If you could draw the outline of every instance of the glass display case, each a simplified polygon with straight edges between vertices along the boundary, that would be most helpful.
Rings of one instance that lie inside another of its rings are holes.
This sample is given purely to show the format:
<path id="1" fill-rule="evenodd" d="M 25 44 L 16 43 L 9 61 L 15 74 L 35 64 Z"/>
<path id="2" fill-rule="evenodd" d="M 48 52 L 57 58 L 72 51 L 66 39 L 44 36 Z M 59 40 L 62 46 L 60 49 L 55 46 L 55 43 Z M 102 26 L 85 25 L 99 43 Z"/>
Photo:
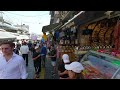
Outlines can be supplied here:
<path id="1" fill-rule="evenodd" d="M 87 51 L 89 52 L 85 54 L 85 55 L 80 61 L 84 67 L 85 69 L 82 73 L 84 77 L 84 79 L 120 79 L 120 59 L 113 57 L 113 56 L 102 53 L 101 53 L 94 51 Z"/>

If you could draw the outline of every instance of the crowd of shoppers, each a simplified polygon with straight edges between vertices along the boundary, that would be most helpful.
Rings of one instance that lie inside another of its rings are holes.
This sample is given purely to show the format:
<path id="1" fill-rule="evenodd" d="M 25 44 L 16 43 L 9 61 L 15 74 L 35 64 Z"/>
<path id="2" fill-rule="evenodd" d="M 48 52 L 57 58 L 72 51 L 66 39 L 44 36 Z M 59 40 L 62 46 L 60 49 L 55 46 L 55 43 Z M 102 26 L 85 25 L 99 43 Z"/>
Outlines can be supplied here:
<path id="1" fill-rule="evenodd" d="M 62 58 L 63 59 L 58 62 L 57 61 L 57 59 L 60 59 L 58 52 L 59 52 L 59 48 L 57 44 L 58 43 L 50 44 L 49 47 L 45 41 L 34 42 L 32 43 L 31 41 L 25 42 L 27 41 L 23 41 L 20 44 L 18 40 L 16 44 L 12 42 L 6 42 L 2 43 L 0 47 L 1 47 L 0 62 L 0 79 L 27 79 L 28 74 L 26 68 L 29 64 L 27 63 L 29 62 L 28 58 L 30 51 L 31 53 L 34 65 L 35 72 L 35 76 L 34 79 L 40 78 L 41 67 L 46 68 L 46 60 L 50 60 L 52 68 L 52 75 L 57 74 L 58 72 L 59 78 L 60 79 L 76 79 L 81 78 L 82 74 L 81 73 L 84 69 L 84 68 L 80 63 L 76 61 L 77 62 L 72 62 L 69 60 L 69 56 L 67 54 L 63 54 Z M 57 69 L 57 64 L 58 63 L 58 67 Z"/>

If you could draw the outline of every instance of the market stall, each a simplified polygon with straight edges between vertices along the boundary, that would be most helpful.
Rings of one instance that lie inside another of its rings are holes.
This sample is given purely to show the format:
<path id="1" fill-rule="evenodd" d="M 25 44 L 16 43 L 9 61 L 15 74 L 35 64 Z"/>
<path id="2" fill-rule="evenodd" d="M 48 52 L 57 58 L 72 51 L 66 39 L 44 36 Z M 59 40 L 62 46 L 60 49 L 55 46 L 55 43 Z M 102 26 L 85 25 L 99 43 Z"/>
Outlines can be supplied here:
<path id="1" fill-rule="evenodd" d="M 79 38 L 78 36 L 79 40 L 79 46 L 77 54 L 79 55 L 86 54 L 84 53 L 90 50 L 92 50 L 97 51 L 97 50 L 101 52 L 103 52 L 107 49 L 108 50 L 115 49 L 113 50 L 115 54 L 116 53 L 119 53 L 119 41 L 120 43 L 119 36 L 120 36 L 119 31 L 119 17 L 118 15 L 114 15 L 112 16 L 110 17 L 112 18 L 103 17 L 105 18 L 100 18 L 100 19 L 98 18 L 97 20 L 93 20 L 93 22 L 91 21 L 92 22 L 88 22 L 82 25 L 78 26 L 79 30 L 78 29 Z"/>
<path id="2" fill-rule="evenodd" d="M 75 27 L 74 22 L 72 22 L 66 25 L 66 26 L 62 28 L 59 34 L 60 40 L 59 44 L 60 46 L 60 58 L 61 58 L 63 54 L 68 54 L 70 58 L 70 61 L 75 61 L 76 59 L 75 51 L 77 48 L 79 44 L 78 40 L 77 31 L 78 31 L 76 25 Z"/>
<path id="3" fill-rule="evenodd" d="M 74 17 L 71 19 L 60 28 L 59 29 L 59 38 L 60 54 L 60 59 L 64 53 L 68 54 L 70 56 L 70 60 L 72 61 L 77 60 L 76 57 L 80 57 L 79 60 L 83 56 L 90 50 L 98 51 L 100 52 L 104 52 L 107 48 L 107 50 L 115 49 L 115 51 L 113 50 L 113 53 L 117 54 L 119 53 L 119 49 L 120 45 L 119 42 L 120 42 L 119 38 L 120 34 L 119 29 L 120 24 L 119 19 L 120 15 L 116 15 L 119 13 L 112 12 L 112 14 L 108 13 L 107 15 L 106 12 L 107 11 L 95 11 L 97 12 L 89 11 L 85 11 L 87 12 L 79 13 L 78 16 Z"/>
<path id="4" fill-rule="evenodd" d="M 108 54 L 104 54 L 99 52 L 94 51 L 90 51 L 79 61 L 81 62 L 85 69 L 82 73 L 84 77 L 84 79 L 120 79 L 120 59 Z"/>
<path id="5" fill-rule="evenodd" d="M 95 11 L 97 12 L 89 11 L 82 11 L 76 15 L 61 27 L 60 38 L 61 53 L 61 57 L 64 53 L 70 53 L 69 55 L 70 57 L 74 57 L 75 58 L 71 58 L 71 61 L 77 60 L 76 59 L 75 57 L 83 56 L 88 51 L 92 49 L 95 49 L 97 45 L 96 42 L 93 43 L 94 40 L 92 39 L 95 38 L 96 40 L 96 36 L 93 35 L 94 31 L 95 28 L 96 30 L 96 26 L 100 27 L 100 26 L 99 22 L 95 21 L 94 23 L 90 21 L 94 21 L 94 20 L 99 18 L 103 16 L 106 16 L 104 15 L 105 11 Z M 101 31 L 100 39 L 102 39 L 103 40 L 101 36 L 101 35 L 104 36 L 104 35 Z M 105 30 L 102 32 L 106 32 Z M 71 56 L 72 55 L 74 56 Z"/>

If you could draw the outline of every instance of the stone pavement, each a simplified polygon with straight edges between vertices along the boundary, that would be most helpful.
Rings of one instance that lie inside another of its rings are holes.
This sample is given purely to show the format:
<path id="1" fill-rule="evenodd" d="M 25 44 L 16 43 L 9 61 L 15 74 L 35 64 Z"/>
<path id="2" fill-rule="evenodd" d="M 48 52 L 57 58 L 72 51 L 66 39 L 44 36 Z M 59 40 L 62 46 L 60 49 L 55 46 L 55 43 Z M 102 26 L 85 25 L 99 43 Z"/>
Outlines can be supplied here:
<path id="1" fill-rule="evenodd" d="M 59 79 L 58 75 L 58 71 L 57 71 L 55 76 L 53 76 L 51 72 L 53 68 L 52 69 L 51 60 L 47 58 L 46 60 L 45 69 L 45 78 L 43 79 Z M 57 64 L 56 64 L 58 68 L 58 59 L 57 61 Z"/>
<path id="2" fill-rule="evenodd" d="M 35 74 L 34 66 L 32 58 L 32 56 L 31 51 L 28 56 L 28 65 L 27 69 L 28 75 L 28 79 L 34 79 L 34 72 Z"/>
<path id="3" fill-rule="evenodd" d="M 32 58 L 32 53 L 30 52 L 28 56 L 28 68 L 27 66 L 28 78 L 26 79 L 34 79 L 35 72 L 34 68 L 34 64 Z M 41 69 L 40 78 L 38 79 L 44 79 L 45 73 L 45 68 L 40 67 L 42 68 Z"/>
<path id="4" fill-rule="evenodd" d="M 52 72 L 51 74 L 52 69 L 51 60 L 49 59 L 47 59 L 45 64 L 45 68 L 42 67 L 41 69 L 40 78 L 38 79 L 59 79 L 58 75 L 58 71 L 57 71 L 55 76 L 52 76 Z M 34 79 L 35 69 L 34 71 L 34 66 L 32 58 L 32 54 L 30 52 L 28 56 L 29 56 L 28 60 L 29 58 L 27 70 L 28 74 L 28 79 Z M 58 59 L 57 61 L 57 68 L 58 66 Z"/>

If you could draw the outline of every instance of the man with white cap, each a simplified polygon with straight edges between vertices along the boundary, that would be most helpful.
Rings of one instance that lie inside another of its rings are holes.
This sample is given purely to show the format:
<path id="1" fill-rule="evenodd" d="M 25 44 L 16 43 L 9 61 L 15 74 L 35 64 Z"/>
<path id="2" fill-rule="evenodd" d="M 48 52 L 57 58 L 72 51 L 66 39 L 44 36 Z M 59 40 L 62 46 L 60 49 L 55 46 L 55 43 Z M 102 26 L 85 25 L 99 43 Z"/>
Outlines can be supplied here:
<path id="1" fill-rule="evenodd" d="M 81 63 L 80 63 L 76 61 L 74 62 L 70 63 L 72 64 L 66 65 L 65 64 L 65 69 L 68 70 L 68 74 L 70 79 L 80 79 L 80 75 L 83 75 L 81 73 L 84 69 L 84 68 Z"/>
<path id="2" fill-rule="evenodd" d="M 68 79 L 69 78 L 67 70 L 65 69 L 65 65 L 68 64 L 70 64 L 70 62 L 68 54 L 63 54 L 62 58 L 62 62 L 59 64 L 58 69 L 58 74 L 61 80 L 62 79 Z"/>

